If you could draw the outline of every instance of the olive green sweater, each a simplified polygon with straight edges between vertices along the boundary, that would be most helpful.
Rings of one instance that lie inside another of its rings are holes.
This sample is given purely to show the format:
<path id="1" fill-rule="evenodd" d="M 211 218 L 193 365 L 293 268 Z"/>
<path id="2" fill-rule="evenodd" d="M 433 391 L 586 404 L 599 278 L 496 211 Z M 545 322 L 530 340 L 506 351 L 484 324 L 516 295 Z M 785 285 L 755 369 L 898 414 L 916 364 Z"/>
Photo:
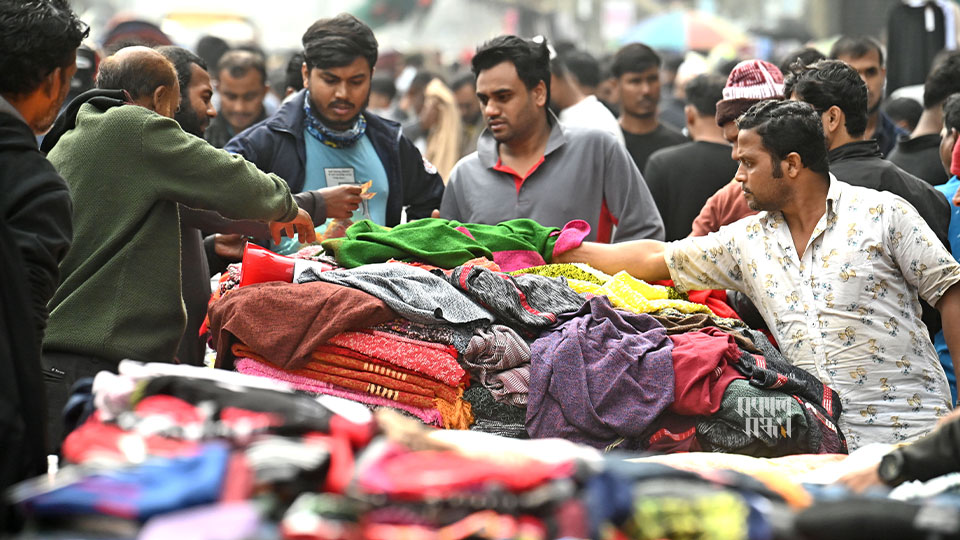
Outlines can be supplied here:
<path id="1" fill-rule="evenodd" d="M 127 358 L 145 361 L 172 362 L 186 321 L 181 291 L 179 203 L 195 208 L 215 210 L 227 218 L 286 221 L 295 218 L 298 209 L 286 183 L 275 175 L 263 173 L 246 160 L 215 148 L 202 139 L 185 133 L 176 122 L 137 105 L 126 105 L 102 111 L 88 103 L 80 108 L 75 128 L 65 133 L 47 157 L 69 185 L 74 207 L 74 242 L 60 266 L 61 283 L 49 305 L 51 311 L 43 350 L 81 354 L 117 361 Z"/>

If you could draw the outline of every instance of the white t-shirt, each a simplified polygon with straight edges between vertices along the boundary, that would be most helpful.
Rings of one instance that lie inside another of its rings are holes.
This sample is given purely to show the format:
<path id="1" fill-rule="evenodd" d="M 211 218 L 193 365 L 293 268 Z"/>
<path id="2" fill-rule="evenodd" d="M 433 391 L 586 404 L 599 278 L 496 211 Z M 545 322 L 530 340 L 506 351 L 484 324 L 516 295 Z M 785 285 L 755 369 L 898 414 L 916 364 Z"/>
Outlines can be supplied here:
<path id="1" fill-rule="evenodd" d="M 578 103 L 567 108 L 560 112 L 559 117 L 560 122 L 566 126 L 599 129 L 613 134 L 621 144 L 626 145 L 618 120 L 595 96 L 590 95 Z"/>

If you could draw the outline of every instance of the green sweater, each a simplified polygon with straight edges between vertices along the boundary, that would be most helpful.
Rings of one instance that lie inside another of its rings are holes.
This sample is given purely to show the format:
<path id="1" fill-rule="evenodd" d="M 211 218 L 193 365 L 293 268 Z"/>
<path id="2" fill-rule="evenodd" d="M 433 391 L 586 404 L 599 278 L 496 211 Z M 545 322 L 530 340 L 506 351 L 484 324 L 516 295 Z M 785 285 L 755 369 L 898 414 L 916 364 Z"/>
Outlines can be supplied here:
<path id="1" fill-rule="evenodd" d="M 66 132 L 47 157 L 68 183 L 74 203 L 74 243 L 60 266 L 61 283 L 49 305 L 51 311 L 43 349 L 79 354 L 117 361 L 126 358 L 144 361 L 172 362 L 187 319 L 181 293 L 179 203 L 195 208 L 213 210 L 231 219 L 288 220 L 295 218 L 298 208 L 285 181 L 275 175 L 260 172 L 254 165 L 183 131 L 176 122 L 137 105 L 126 105 L 102 111 L 87 103 L 79 110 L 75 129 Z"/>

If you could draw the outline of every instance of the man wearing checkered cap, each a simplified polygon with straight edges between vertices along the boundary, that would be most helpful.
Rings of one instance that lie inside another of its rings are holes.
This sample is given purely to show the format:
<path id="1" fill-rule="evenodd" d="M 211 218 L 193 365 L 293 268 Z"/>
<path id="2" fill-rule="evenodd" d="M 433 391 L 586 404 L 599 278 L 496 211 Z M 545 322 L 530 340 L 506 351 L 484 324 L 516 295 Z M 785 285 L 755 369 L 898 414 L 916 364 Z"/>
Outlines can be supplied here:
<path id="1" fill-rule="evenodd" d="M 717 103 L 716 117 L 717 125 L 722 128 L 724 138 L 733 145 L 731 159 L 736 160 L 738 128 L 735 120 L 752 105 L 764 99 L 783 99 L 783 77 L 781 71 L 774 65 L 763 60 L 753 59 L 741 62 L 734 67 L 729 76 L 723 92 L 723 99 Z M 691 236 L 702 236 L 718 230 L 722 226 L 736 221 L 744 217 L 758 213 L 748 207 L 738 183 L 732 180 L 707 200 L 700 213 L 693 222 Z"/>

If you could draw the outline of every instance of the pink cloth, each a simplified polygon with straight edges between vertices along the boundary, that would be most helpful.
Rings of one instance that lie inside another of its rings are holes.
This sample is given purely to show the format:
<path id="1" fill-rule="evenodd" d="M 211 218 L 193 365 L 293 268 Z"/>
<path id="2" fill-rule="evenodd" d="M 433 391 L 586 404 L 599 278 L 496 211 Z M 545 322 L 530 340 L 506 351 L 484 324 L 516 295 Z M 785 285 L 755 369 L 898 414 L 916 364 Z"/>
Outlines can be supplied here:
<path id="1" fill-rule="evenodd" d="M 458 363 L 456 349 L 449 345 L 426 342 L 378 331 L 352 331 L 339 334 L 328 340 L 329 344 L 349 349 L 400 367 L 423 374 L 452 387 L 460 386 L 468 381 L 468 375 Z M 318 350 L 324 350 L 322 345 Z"/>
<path id="2" fill-rule="evenodd" d="M 559 237 L 555 243 L 551 257 L 555 257 L 565 252 L 580 246 L 591 230 L 590 224 L 583 220 L 578 220 L 569 221 L 559 233 Z"/>
<path id="3" fill-rule="evenodd" d="M 494 252 L 493 253 L 494 262 L 505 272 L 509 272 L 546 264 L 545 260 L 538 252 L 526 250 L 507 250 Z"/>
<path id="4" fill-rule="evenodd" d="M 428 424 L 438 426 L 443 426 L 441 414 L 437 409 L 426 409 L 403 404 L 381 397 L 370 394 L 356 392 L 303 376 L 294 374 L 267 364 L 248 358 L 238 358 L 235 362 L 235 368 L 237 372 L 253 375 L 286 382 L 296 389 L 308 392 L 339 397 L 371 405 L 390 407 L 408 412 Z"/>
<path id="5" fill-rule="evenodd" d="M 674 401 L 669 410 L 679 415 L 706 416 L 717 412 L 720 408 L 724 393 L 731 382 L 738 379 L 747 379 L 734 366 L 740 357 L 741 353 L 733 336 L 715 327 L 707 327 L 697 330 L 668 336 L 673 341 L 672 357 L 674 368 Z"/>

